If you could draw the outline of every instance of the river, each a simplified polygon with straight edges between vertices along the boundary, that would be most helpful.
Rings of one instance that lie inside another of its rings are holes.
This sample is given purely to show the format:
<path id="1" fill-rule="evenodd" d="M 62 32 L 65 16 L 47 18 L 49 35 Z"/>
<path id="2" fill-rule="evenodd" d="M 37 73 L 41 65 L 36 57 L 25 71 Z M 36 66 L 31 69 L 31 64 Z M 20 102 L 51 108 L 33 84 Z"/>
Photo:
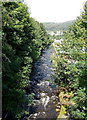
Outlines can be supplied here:
<path id="1" fill-rule="evenodd" d="M 49 47 L 45 50 L 44 50 L 40 58 L 34 65 L 34 67 L 32 73 L 32 78 L 31 82 L 32 88 L 32 92 L 36 93 L 35 94 L 34 99 L 35 97 L 34 103 L 31 107 L 31 114 L 28 119 L 31 120 L 33 119 L 38 120 L 42 119 L 47 120 L 45 119 L 50 120 L 56 120 L 57 116 L 58 116 L 58 112 L 56 112 L 56 104 L 57 104 L 55 100 L 56 94 L 55 96 L 56 85 L 55 85 L 52 75 L 55 73 L 52 70 L 52 65 L 51 58 L 50 58 L 52 54 L 52 50 L 51 47 Z"/>

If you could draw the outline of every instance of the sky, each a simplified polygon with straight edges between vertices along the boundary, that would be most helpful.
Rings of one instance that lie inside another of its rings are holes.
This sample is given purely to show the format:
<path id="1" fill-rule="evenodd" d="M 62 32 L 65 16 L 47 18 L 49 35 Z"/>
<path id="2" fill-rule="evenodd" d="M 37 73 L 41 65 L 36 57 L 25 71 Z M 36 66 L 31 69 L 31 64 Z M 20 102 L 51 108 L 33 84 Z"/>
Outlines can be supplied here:
<path id="1" fill-rule="evenodd" d="M 83 7 L 84 3 L 86 0 L 25 0 L 25 2 L 29 8 L 29 10 L 31 13 L 31 17 L 35 18 L 37 21 L 42 22 L 54 22 L 59 23 L 67 21 L 76 19 L 79 15 L 80 17 L 81 12 L 83 11 Z"/>

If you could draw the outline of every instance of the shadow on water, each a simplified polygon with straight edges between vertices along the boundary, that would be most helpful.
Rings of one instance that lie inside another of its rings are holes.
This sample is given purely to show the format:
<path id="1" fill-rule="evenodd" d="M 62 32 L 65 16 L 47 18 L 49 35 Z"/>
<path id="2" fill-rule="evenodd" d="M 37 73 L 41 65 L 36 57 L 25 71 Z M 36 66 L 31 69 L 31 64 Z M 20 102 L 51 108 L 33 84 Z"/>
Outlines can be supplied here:
<path id="1" fill-rule="evenodd" d="M 56 112 L 56 108 L 55 97 L 54 92 L 56 88 L 56 84 L 55 86 L 53 82 L 52 74 L 54 74 L 52 70 L 52 63 L 50 57 L 52 54 L 52 50 L 49 46 L 46 50 L 44 50 L 40 58 L 34 65 L 32 73 L 31 80 L 32 92 L 36 93 L 35 94 L 34 99 L 35 97 L 34 103 L 31 107 L 30 110 L 31 114 L 29 118 L 30 120 L 35 119 L 35 120 L 40 119 L 51 119 L 56 120 L 58 113 Z"/>

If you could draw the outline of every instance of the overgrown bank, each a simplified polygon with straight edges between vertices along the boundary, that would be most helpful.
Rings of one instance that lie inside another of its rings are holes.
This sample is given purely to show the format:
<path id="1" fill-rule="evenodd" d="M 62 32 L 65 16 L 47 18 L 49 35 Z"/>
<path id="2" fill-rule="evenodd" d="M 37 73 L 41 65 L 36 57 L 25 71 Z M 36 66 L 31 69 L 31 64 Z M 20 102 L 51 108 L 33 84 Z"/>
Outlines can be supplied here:
<path id="1" fill-rule="evenodd" d="M 3 2 L 2 15 L 2 35 L 3 39 L 2 44 L 3 44 L 2 48 L 3 52 L 2 56 L 3 56 L 3 100 L 3 119 L 10 119 L 8 120 L 20 119 L 23 114 L 26 114 L 25 108 L 30 105 L 32 104 L 33 96 L 32 94 L 28 93 L 26 94 L 25 86 L 29 86 L 29 82 L 32 65 L 32 63 L 36 61 L 39 57 L 41 53 L 41 51 L 47 47 L 51 42 L 51 40 L 49 36 L 47 34 L 44 28 L 43 24 L 40 23 L 36 21 L 32 18 L 31 19 L 30 14 L 26 5 L 21 2 Z"/>
<path id="2" fill-rule="evenodd" d="M 63 118 L 63 115 L 67 115 L 72 119 L 76 120 L 80 119 L 85 120 L 87 119 L 87 1 L 84 6 L 84 10 L 80 17 L 79 17 L 69 29 L 64 35 L 63 40 L 59 45 L 57 42 L 56 47 L 56 54 L 54 54 L 53 61 L 55 76 L 54 76 L 56 84 L 58 85 L 58 95 L 60 100 L 61 106 L 61 110 L 62 114 L 60 113 L 58 117 L 59 118 Z M 61 89 L 62 87 L 62 91 Z M 62 101 L 61 99 L 62 97 Z"/>

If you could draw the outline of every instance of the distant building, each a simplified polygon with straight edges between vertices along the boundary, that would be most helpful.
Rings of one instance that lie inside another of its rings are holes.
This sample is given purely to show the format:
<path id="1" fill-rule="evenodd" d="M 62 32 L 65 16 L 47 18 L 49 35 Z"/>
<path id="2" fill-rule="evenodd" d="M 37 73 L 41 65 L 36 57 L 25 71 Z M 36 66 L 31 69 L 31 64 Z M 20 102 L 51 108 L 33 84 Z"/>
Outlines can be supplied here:
<path id="1" fill-rule="evenodd" d="M 53 36 L 54 34 L 55 36 L 59 35 L 63 35 L 63 31 L 51 31 L 47 33 L 51 35 Z"/>

